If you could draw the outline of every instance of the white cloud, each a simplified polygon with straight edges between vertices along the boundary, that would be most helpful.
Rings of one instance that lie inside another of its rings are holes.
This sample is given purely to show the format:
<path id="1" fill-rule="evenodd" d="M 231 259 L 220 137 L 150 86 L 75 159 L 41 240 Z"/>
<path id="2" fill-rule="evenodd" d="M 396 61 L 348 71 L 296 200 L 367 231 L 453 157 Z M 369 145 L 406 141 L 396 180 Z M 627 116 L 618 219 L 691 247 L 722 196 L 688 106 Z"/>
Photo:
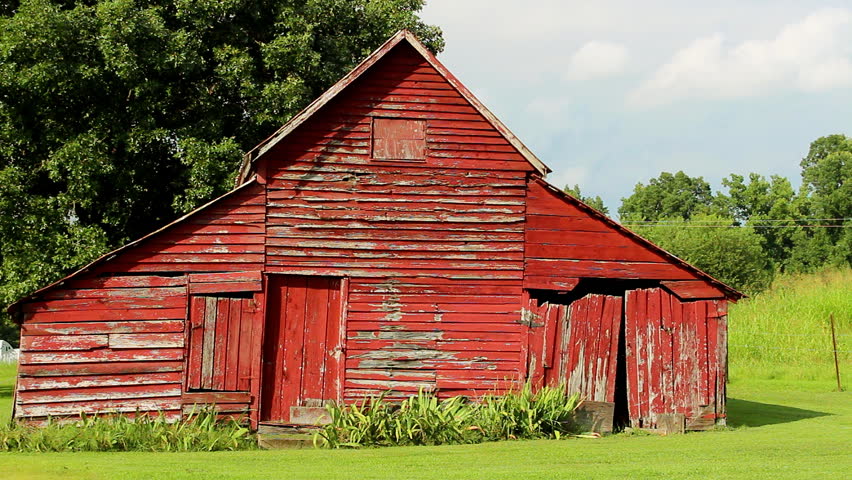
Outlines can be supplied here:
<path id="1" fill-rule="evenodd" d="M 817 91 L 852 86 L 852 29 L 848 28 L 852 22 L 852 11 L 841 9 L 823 9 L 811 14 L 800 21 L 786 25 L 771 39 L 745 41 L 729 47 L 720 33 L 698 39 L 674 54 L 670 61 L 661 67 L 628 96 L 628 101 L 635 106 L 650 106 L 668 103 L 685 98 L 730 98 L 754 96 L 785 90 Z"/>
<path id="2" fill-rule="evenodd" d="M 616 75 L 621 73 L 625 70 L 628 55 L 627 48 L 620 44 L 607 42 L 589 41 L 577 50 L 571 58 L 564 78 L 570 80 L 587 80 Z"/>

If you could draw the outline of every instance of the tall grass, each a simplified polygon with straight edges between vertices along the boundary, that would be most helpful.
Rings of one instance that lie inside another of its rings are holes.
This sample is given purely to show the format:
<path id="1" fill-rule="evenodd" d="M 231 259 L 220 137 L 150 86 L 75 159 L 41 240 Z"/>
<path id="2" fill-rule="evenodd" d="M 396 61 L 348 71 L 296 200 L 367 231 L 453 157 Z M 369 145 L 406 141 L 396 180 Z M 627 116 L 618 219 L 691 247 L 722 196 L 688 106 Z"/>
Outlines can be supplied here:
<path id="1" fill-rule="evenodd" d="M 315 443 L 331 448 L 400 445 L 432 445 L 478 443 L 486 441 L 525 438 L 558 438 L 571 432 L 573 415 L 580 403 L 579 395 L 567 395 L 563 387 L 555 388 L 545 387 L 534 393 L 528 384 L 520 390 L 501 395 L 487 395 L 478 402 L 472 402 L 461 396 L 440 400 L 432 393 L 422 391 L 397 405 L 385 401 L 383 397 L 371 397 L 358 404 L 347 406 L 331 405 L 327 407 L 332 423 L 323 427 L 315 437 Z"/>
<path id="2" fill-rule="evenodd" d="M 833 314 L 835 321 L 841 370 L 845 367 L 847 380 L 852 380 L 852 321 L 852 269 L 827 270 L 813 274 L 783 275 L 778 277 L 769 290 L 730 307 L 729 316 L 729 362 L 732 378 L 754 378 L 829 381 L 834 375 L 834 363 L 829 318 Z"/>
<path id="3" fill-rule="evenodd" d="M 0 427 L 0 451 L 35 452 L 104 451 L 167 451 L 172 452 L 201 451 L 243 450 L 256 448 L 256 443 L 249 430 L 234 420 L 219 421 L 213 409 L 206 409 L 178 421 L 170 421 L 163 415 L 137 415 L 134 419 L 124 415 L 108 416 L 83 416 L 76 422 L 62 422 L 48 421 L 47 425 L 39 426 L 11 423 Z"/>

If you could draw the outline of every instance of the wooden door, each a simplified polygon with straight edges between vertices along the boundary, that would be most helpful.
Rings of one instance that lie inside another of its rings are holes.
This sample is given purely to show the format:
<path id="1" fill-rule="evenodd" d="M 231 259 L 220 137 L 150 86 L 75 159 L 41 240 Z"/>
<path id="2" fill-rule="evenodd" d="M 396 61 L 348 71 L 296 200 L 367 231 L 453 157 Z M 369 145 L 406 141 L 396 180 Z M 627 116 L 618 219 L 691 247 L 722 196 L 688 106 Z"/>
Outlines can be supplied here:
<path id="1" fill-rule="evenodd" d="M 530 343 L 529 368 L 529 379 L 534 386 L 565 384 L 569 393 L 579 393 L 589 402 L 614 402 L 616 369 L 622 313 L 622 297 L 594 294 L 589 294 L 566 305 L 543 303 L 539 305 L 533 299 L 528 310 L 533 314 L 530 323 L 533 333 Z"/>
<path id="2" fill-rule="evenodd" d="M 663 414 L 668 422 L 673 416 L 680 416 L 687 429 L 703 429 L 711 427 L 725 418 L 726 336 L 726 304 L 722 301 L 707 300 L 683 301 L 663 289 L 655 288 L 628 291 L 626 296 L 625 331 L 628 407 L 631 426 L 643 428 L 658 428 Z"/>
<path id="3" fill-rule="evenodd" d="M 267 290 L 268 299 L 263 357 L 263 370 L 260 421 L 289 423 L 292 419 L 294 408 L 307 407 L 321 407 L 326 400 L 339 400 L 342 374 L 343 318 L 342 279 L 327 277 L 272 275 L 269 279 Z"/>
<path id="4" fill-rule="evenodd" d="M 196 390 L 207 391 L 249 391 L 254 361 L 257 357 L 259 342 L 259 331 L 256 320 L 257 311 L 255 301 L 250 294 L 217 294 L 219 295 L 192 296 L 190 302 L 190 321 L 189 348 L 186 388 L 190 391 Z"/>

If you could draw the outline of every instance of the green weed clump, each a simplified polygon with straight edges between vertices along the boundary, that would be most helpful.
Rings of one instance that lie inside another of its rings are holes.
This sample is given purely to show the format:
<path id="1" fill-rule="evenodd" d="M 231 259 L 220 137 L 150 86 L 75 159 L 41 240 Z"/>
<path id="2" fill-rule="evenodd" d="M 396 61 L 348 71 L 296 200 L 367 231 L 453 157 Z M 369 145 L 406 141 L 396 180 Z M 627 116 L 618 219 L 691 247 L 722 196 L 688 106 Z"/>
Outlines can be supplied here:
<path id="1" fill-rule="evenodd" d="M 852 269 L 829 270 L 810 274 L 791 274 L 779 276 L 769 290 L 731 306 L 729 310 L 729 363 L 733 380 L 754 378 L 827 381 L 834 377 L 834 360 L 829 317 L 834 316 L 837 338 L 838 358 L 842 370 L 852 363 Z M 846 372 L 847 378 L 852 372 Z"/>
<path id="2" fill-rule="evenodd" d="M 501 395 L 489 395 L 474 403 L 462 395 L 440 401 L 433 393 L 422 391 L 399 404 L 390 403 L 382 396 L 369 398 L 358 404 L 347 406 L 330 405 L 326 408 L 332 421 L 318 432 L 314 440 L 317 445 L 333 448 L 374 446 L 464 444 L 511 439 L 558 438 L 574 432 L 573 415 L 580 403 L 579 394 L 567 395 L 564 387 L 544 387 L 536 392 L 527 384 L 520 390 Z"/>
<path id="3" fill-rule="evenodd" d="M 177 421 L 170 421 L 162 414 L 155 415 L 139 414 L 133 418 L 124 415 L 106 416 L 82 416 L 76 422 L 60 422 L 49 420 L 45 426 L 37 426 L 15 423 L 0 427 L 0 451 L 26 452 L 133 451 L 166 452 L 244 450 L 257 448 L 254 436 L 236 420 L 220 421 L 212 409 L 205 409 Z"/>

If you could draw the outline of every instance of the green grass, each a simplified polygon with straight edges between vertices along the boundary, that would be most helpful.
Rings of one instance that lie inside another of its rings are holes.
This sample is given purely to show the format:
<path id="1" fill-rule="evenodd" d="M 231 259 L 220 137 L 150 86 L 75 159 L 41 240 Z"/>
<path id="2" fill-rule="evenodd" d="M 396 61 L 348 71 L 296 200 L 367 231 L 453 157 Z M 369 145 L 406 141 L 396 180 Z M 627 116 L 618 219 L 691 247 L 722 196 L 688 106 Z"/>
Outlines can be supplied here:
<path id="1" fill-rule="evenodd" d="M 4 423 L 8 421 L 11 414 L 16 373 L 16 365 L 0 364 L 0 423 Z"/>
<path id="2" fill-rule="evenodd" d="M 840 365 L 852 376 L 852 309 L 852 269 L 828 270 L 812 275 L 785 275 L 778 278 L 769 290 L 753 298 L 743 300 L 729 308 L 729 362 L 732 378 L 793 379 L 818 380 L 834 386 L 834 367 L 829 316 L 833 314 L 835 319 Z"/>
<path id="3" fill-rule="evenodd" d="M 300 450 L 200 453 L 112 453 L 0 454 L 0 470 L 4 478 L 63 479 L 187 479 L 191 478 L 280 479 L 376 479 L 380 478 L 469 479 L 581 478 L 590 479 L 627 478 L 691 479 L 724 478 L 761 479 L 845 478 L 852 467 L 852 394 L 822 391 L 818 382 L 757 381 L 731 384 L 730 419 L 734 429 L 666 437 L 621 435 L 600 439 L 582 439 L 496 442 L 477 445 L 430 447 L 400 447 L 358 450 Z"/>

